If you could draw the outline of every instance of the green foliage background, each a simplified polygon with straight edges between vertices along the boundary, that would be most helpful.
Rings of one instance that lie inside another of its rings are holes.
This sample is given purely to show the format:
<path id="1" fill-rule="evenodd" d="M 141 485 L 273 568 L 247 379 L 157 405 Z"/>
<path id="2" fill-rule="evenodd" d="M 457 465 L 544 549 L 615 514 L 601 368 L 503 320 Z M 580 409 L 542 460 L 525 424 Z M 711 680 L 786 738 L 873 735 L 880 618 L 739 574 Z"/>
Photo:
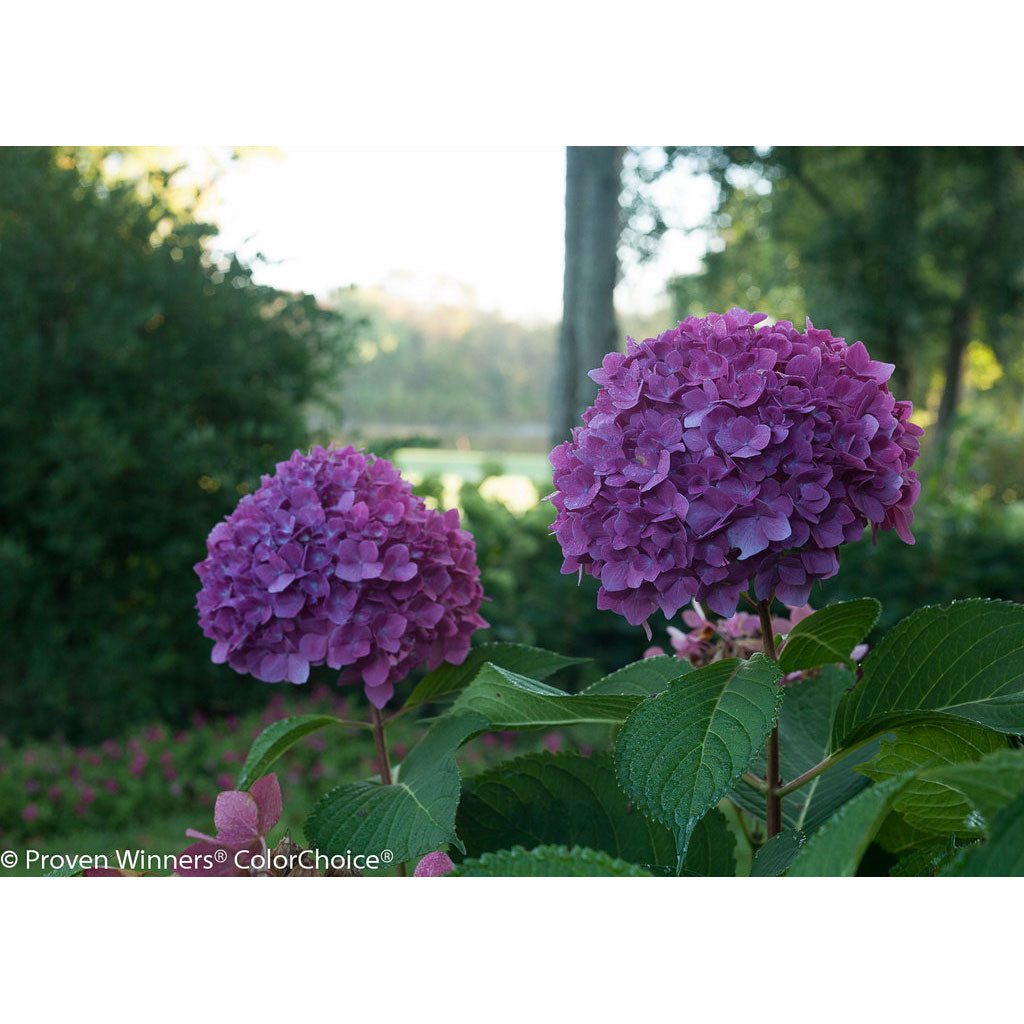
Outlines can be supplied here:
<path id="1" fill-rule="evenodd" d="M 10 736 L 63 733 L 76 738 L 102 738 L 123 723 L 156 718 L 173 723 L 197 708 L 235 710 L 265 696 L 245 680 L 213 667 L 193 610 L 197 581 L 191 566 L 204 556 L 208 530 L 278 461 L 308 441 L 307 414 L 322 395 L 322 381 L 333 380 L 350 347 L 353 324 L 306 297 L 255 285 L 249 270 L 232 257 L 211 255 L 214 230 L 172 204 L 169 175 L 154 174 L 140 183 L 110 183 L 92 153 L 0 148 L 0 597 L 0 728 Z"/>

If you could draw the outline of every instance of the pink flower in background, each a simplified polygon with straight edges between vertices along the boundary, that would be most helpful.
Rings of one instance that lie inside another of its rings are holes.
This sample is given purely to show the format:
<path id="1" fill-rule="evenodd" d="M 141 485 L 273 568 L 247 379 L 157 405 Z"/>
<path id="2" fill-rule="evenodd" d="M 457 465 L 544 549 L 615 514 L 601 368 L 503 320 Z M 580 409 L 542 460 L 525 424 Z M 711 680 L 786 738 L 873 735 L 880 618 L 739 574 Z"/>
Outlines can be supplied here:
<path id="1" fill-rule="evenodd" d="M 687 633 L 671 625 L 667 628 L 673 648 L 679 658 L 687 660 L 698 667 L 726 658 L 747 658 L 763 649 L 759 616 L 741 612 L 729 617 L 715 620 L 706 618 L 700 605 L 695 602 L 695 607 L 684 610 L 682 620 L 691 628 Z M 772 626 L 775 636 L 787 636 L 798 623 L 815 612 L 809 603 L 796 607 L 786 606 L 788 614 L 783 617 L 777 616 L 772 619 Z M 850 657 L 855 661 L 860 660 L 869 649 L 866 644 L 856 646 Z M 794 672 L 784 677 L 781 683 L 786 684 L 804 677 L 805 672 Z"/>
<path id="2" fill-rule="evenodd" d="M 266 836 L 280 820 L 282 812 L 282 797 L 277 775 L 272 773 L 254 782 L 248 792 L 231 790 L 219 793 L 213 814 L 218 833 L 213 837 L 192 829 L 186 830 L 186 835 L 200 841 L 183 851 L 182 856 L 201 858 L 205 855 L 215 859 L 212 866 L 192 865 L 180 867 L 176 873 L 185 876 L 200 876 L 204 875 L 227 876 L 248 874 L 248 869 L 235 863 L 237 858 L 244 865 L 253 854 L 266 851 Z M 227 856 L 223 863 L 216 863 L 217 850 L 226 850 Z"/>
<path id="3" fill-rule="evenodd" d="M 230 790 L 233 785 L 233 778 L 228 772 L 222 772 L 217 775 L 216 780 L 217 785 L 223 790 Z"/>
<path id="4" fill-rule="evenodd" d="M 104 780 L 103 785 L 106 791 L 112 794 L 116 794 L 121 791 L 118 781 L 112 777 Z"/>
<path id="5" fill-rule="evenodd" d="M 143 774 L 148 763 L 148 758 L 146 754 L 140 751 L 133 756 L 129 768 L 130 773 L 135 777 L 141 777 Z"/>
<path id="6" fill-rule="evenodd" d="M 36 820 L 39 814 L 39 809 L 37 805 L 32 803 L 26 805 L 22 810 L 21 816 L 25 822 L 30 823 Z"/>
<path id="7" fill-rule="evenodd" d="M 546 733 L 543 739 L 543 743 L 545 748 L 548 752 L 555 753 L 559 752 L 562 748 L 562 738 L 560 734 L 556 732 Z"/>
<path id="8" fill-rule="evenodd" d="M 454 868 L 454 864 L 447 854 L 439 851 L 425 855 L 418 863 L 414 871 L 414 877 L 439 877 L 450 873 Z"/>
<path id="9" fill-rule="evenodd" d="M 62 788 L 58 785 L 52 785 L 48 791 L 48 795 L 51 801 L 56 802 L 62 799 L 63 793 Z"/>

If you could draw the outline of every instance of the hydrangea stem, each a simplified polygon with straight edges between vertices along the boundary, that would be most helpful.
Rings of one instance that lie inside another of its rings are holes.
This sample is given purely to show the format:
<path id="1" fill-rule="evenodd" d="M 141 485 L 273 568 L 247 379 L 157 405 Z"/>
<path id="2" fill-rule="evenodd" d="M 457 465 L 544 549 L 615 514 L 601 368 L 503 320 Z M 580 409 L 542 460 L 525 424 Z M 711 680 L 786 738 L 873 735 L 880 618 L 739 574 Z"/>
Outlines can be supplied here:
<path id="1" fill-rule="evenodd" d="M 384 724 L 380 710 L 375 706 L 371 704 L 371 717 L 377 754 L 378 768 L 382 783 L 386 785 L 392 784 L 392 779 L 386 743 Z"/>
<path id="2" fill-rule="evenodd" d="M 385 734 L 385 725 L 380 709 L 371 703 L 371 717 L 377 753 L 378 766 L 382 784 L 387 785 L 393 784 Z M 405 863 L 398 863 L 395 873 L 400 876 L 406 876 Z"/>
<path id="3" fill-rule="evenodd" d="M 782 831 L 781 797 L 778 791 L 782 781 L 780 775 L 779 732 L 777 723 L 769 736 L 767 748 L 766 804 L 767 838 L 770 839 Z M 763 647 L 765 655 L 774 661 L 778 661 L 774 638 L 774 631 L 771 620 L 770 608 L 772 597 L 759 601 L 757 606 L 760 619 Z"/>

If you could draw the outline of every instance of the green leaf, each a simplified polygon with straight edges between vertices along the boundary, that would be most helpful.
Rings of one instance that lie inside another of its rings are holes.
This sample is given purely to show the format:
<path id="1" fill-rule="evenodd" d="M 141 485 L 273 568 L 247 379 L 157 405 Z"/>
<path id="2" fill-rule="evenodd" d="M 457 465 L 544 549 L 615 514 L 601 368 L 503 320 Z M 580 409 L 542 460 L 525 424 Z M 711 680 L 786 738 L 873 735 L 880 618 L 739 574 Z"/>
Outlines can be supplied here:
<path id="1" fill-rule="evenodd" d="M 893 738 L 883 740 L 878 755 L 855 769 L 875 781 L 880 781 L 922 768 L 976 761 L 988 753 L 1006 749 L 1006 739 L 1000 734 L 963 720 L 950 717 L 943 721 L 904 726 L 897 730 Z M 902 814 L 911 827 L 942 836 L 954 835 L 960 838 L 974 838 L 983 834 L 984 830 L 969 801 L 961 792 L 942 782 L 917 778 L 908 784 L 894 803 L 894 810 Z"/>
<path id="2" fill-rule="evenodd" d="M 894 810 L 884 821 L 877 832 L 874 840 L 886 851 L 899 857 L 921 848 L 933 846 L 938 840 L 934 833 L 921 830 L 910 826 L 902 815 Z"/>
<path id="3" fill-rule="evenodd" d="M 736 849 L 736 839 L 723 813 L 717 807 L 711 809 L 697 824 L 690 839 L 681 874 L 685 876 L 714 877 L 733 877 L 737 874 Z"/>
<path id="4" fill-rule="evenodd" d="M 642 702 L 619 732 L 615 752 L 616 774 L 622 788 L 640 809 L 665 825 L 678 829 L 679 861 L 683 859 L 696 822 L 729 791 L 757 754 L 773 726 L 782 696 L 779 667 L 760 654 L 746 661 L 728 659 L 703 667 L 671 683 L 665 692 Z"/>
<path id="5" fill-rule="evenodd" d="M 520 846 L 512 849 L 484 854 L 481 858 L 465 860 L 451 874 L 463 877 L 537 877 L 570 876 L 584 877 L 599 876 L 647 876 L 651 873 L 636 865 L 612 858 L 606 853 L 579 847 L 553 846 L 541 846 L 529 851 Z"/>
<path id="6" fill-rule="evenodd" d="M 903 724 L 945 715 L 966 719 L 1005 733 L 1024 732 L 1024 606 L 1005 602 L 976 599 L 920 609 L 892 629 L 864 661 L 862 681 L 843 701 L 837 713 L 833 733 L 833 750 L 849 747 Z"/>
<path id="7" fill-rule="evenodd" d="M 750 877 L 777 877 L 785 873 L 807 839 L 802 832 L 790 829 L 782 832 L 770 839 L 760 848 L 755 856 Z"/>
<path id="8" fill-rule="evenodd" d="M 1000 810 L 993 820 L 989 838 L 965 851 L 946 873 L 969 877 L 1024 877 L 1024 794 L 1021 794 Z"/>
<path id="9" fill-rule="evenodd" d="M 693 666 L 687 661 L 681 660 L 673 656 L 664 655 L 637 661 L 603 677 L 582 691 L 582 695 L 613 694 L 621 694 L 647 697 L 664 691 L 669 683 L 693 671 Z"/>
<path id="10" fill-rule="evenodd" d="M 318 714 L 310 714 L 290 717 L 270 724 L 255 739 L 240 773 L 237 788 L 241 790 L 248 790 L 254 781 L 262 777 L 278 758 L 307 735 L 329 725 L 348 725 L 344 721 L 333 716 Z"/>
<path id="11" fill-rule="evenodd" d="M 671 831 L 630 808 L 627 798 L 618 787 L 610 755 L 604 754 L 586 758 L 573 753 L 534 753 L 505 762 L 466 781 L 457 816 L 457 830 L 470 857 L 515 846 L 566 845 L 592 848 L 635 864 L 674 865 L 676 848 Z"/>
<path id="12" fill-rule="evenodd" d="M 454 698 L 467 686 L 485 663 L 490 663 L 537 680 L 543 680 L 563 668 L 590 660 L 585 658 L 573 658 L 523 644 L 500 642 L 472 647 L 461 666 L 444 663 L 426 675 L 414 689 L 405 704 L 406 710 L 428 702 L 438 702 Z"/>
<path id="13" fill-rule="evenodd" d="M 779 657 L 780 668 L 785 673 L 814 668 L 829 664 L 846 663 L 852 667 L 850 656 L 854 648 L 870 631 L 877 621 L 881 610 L 879 602 L 871 597 L 831 605 L 816 612 L 796 624 L 781 650 Z"/>
<path id="14" fill-rule="evenodd" d="M 956 861 L 963 849 L 955 838 L 937 839 L 933 837 L 930 842 L 918 846 L 912 849 L 899 859 L 889 870 L 889 874 L 894 877 L 917 877 L 932 876 L 944 872 L 945 868 Z"/>
<path id="15" fill-rule="evenodd" d="M 425 855 L 446 843 L 461 844 L 454 827 L 461 786 L 455 751 L 466 738 L 487 728 L 486 720 L 474 714 L 445 715 L 435 723 L 401 764 L 398 781 L 392 785 L 365 781 L 346 784 L 331 790 L 313 807 L 305 823 L 305 834 L 312 847 L 329 856 L 349 851 L 369 855 L 389 850 L 397 863 Z"/>
<path id="16" fill-rule="evenodd" d="M 822 761 L 830 751 L 833 719 L 843 695 L 857 680 L 853 673 L 836 665 L 823 666 L 816 675 L 793 682 L 783 687 L 784 699 L 778 722 L 780 745 L 780 768 L 783 781 L 795 779 Z M 874 746 L 855 751 L 782 800 L 783 824 L 787 827 L 808 834 L 821 825 L 845 802 L 867 787 L 868 781 L 852 769 L 857 764 L 872 757 Z M 760 820 L 765 820 L 765 798 L 761 792 L 741 781 L 731 795 L 735 803 Z M 762 778 L 766 773 L 765 753 L 763 749 L 751 767 L 752 773 Z"/>
<path id="17" fill-rule="evenodd" d="M 643 698 L 623 695 L 570 695 L 560 690 L 489 663 L 483 665 L 471 683 L 465 688 L 451 710 L 456 713 L 469 712 L 484 715 L 492 729 L 523 730 L 591 723 L 620 724 Z"/>
<path id="18" fill-rule="evenodd" d="M 853 876 L 868 846 L 891 811 L 895 800 L 913 777 L 912 772 L 868 787 L 845 804 L 808 839 L 793 861 L 788 871 L 788 876 Z"/>
<path id="19" fill-rule="evenodd" d="M 1004 749 L 995 753 L 987 755 L 977 762 L 930 768 L 922 772 L 922 777 L 941 783 L 963 794 L 970 802 L 976 814 L 980 816 L 983 829 L 1009 803 L 1024 791 L 1024 751 Z"/>

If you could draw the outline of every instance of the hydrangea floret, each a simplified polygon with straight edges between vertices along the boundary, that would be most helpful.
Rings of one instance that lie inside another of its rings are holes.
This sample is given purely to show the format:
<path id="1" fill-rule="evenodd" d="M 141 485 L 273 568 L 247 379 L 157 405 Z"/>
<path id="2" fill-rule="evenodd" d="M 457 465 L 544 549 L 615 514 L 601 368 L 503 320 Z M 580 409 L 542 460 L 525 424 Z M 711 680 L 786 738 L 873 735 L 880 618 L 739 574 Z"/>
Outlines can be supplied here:
<path id="1" fill-rule="evenodd" d="M 194 567 L 203 585 L 196 601 L 204 634 L 215 642 L 211 659 L 268 682 L 305 683 L 312 665 L 340 670 L 340 682 L 363 682 L 372 705 L 381 709 L 393 694 L 394 684 L 422 661 L 432 670 L 445 660 L 459 665 L 468 652 L 472 632 L 488 625 L 478 612 L 483 596 L 472 535 L 460 528 L 458 510 L 429 510 L 390 462 L 350 448 L 316 447 L 307 455 L 297 451 L 262 480 L 259 490 L 242 498 L 234 512 L 214 528 L 207 541 L 208 557 Z"/>
<path id="2" fill-rule="evenodd" d="M 838 572 L 838 547 L 861 538 L 865 528 L 891 530 L 911 544 L 912 507 L 920 488 L 913 466 L 922 429 L 910 421 L 911 402 L 895 400 L 886 386 L 894 365 L 873 361 L 861 341 L 852 345 L 809 322 L 802 333 L 787 321 L 758 326 L 766 315 L 733 308 L 723 315 L 692 316 L 652 340 L 628 341 L 627 353 L 611 352 L 590 375 L 601 388 L 572 437 L 551 452 L 555 491 L 550 497 L 558 512 L 552 527 L 564 553 L 563 573 L 585 572 L 599 579 L 598 607 L 618 612 L 636 626 L 660 608 L 668 618 L 694 598 L 725 618 L 735 614 L 740 594 L 751 586 L 758 601 L 774 595 L 792 607 L 806 604 L 813 584 Z"/>
<path id="3" fill-rule="evenodd" d="M 759 616 L 740 611 L 728 618 L 708 619 L 699 603 L 693 601 L 693 607 L 684 610 L 681 617 L 684 624 L 690 628 L 687 632 L 673 626 L 667 627 L 671 647 L 679 659 L 688 661 L 695 667 L 701 667 L 726 658 L 747 659 L 765 648 Z M 813 614 L 815 610 L 809 604 L 799 607 L 787 607 L 785 616 L 771 616 L 772 633 L 787 637 L 799 622 Z M 857 644 L 849 656 L 853 662 L 860 662 L 869 650 L 867 644 Z M 785 685 L 805 676 L 803 670 L 784 675 L 780 683 Z M 666 653 L 661 646 L 651 646 L 644 654 L 645 658 L 662 656 Z M 779 649 L 780 653 L 788 640 L 784 640 Z"/>

